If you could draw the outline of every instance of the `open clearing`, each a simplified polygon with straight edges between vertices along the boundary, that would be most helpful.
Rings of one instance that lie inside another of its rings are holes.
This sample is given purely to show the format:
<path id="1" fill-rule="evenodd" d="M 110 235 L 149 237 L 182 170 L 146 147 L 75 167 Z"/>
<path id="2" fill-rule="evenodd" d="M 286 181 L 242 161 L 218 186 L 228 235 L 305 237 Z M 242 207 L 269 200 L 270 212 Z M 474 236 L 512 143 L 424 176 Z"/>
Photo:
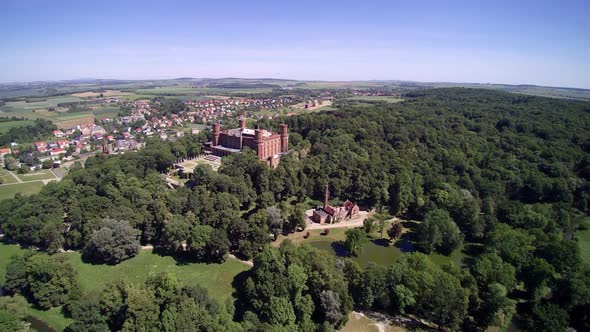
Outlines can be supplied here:
<path id="1" fill-rule="evenodd" d="M 142 283 L 150 275 L 154 275 L 164 272 L 173 273 L 185 285 L 199 285 L 207 289 L 210 295 L 221 303 L 232 294 L 233 290 L 231 283 L 235 275 L 248 269 L 246 265 L 235 259 L 230 258 L 221 264 L 213 264 L 182 262 L 177 262 L 172 256 L 162 256 L 155 254 L 150 250 L 141 250 L 139 255 L 114 266 L 108 265 L 96 265 L 84 263 L 79 252 L 68 252 L 60 254 L 68 256 L 74 268 L 78 271 L 80 283 L 85 291 L 99 290 L 107 284 L 118 280 L 122 280 L 133 283 Z M 8 260 L 11 256 L 26 252 L 19 246 L 0 243 L 0 281 L 4 281 L 5 271 Z"/>
<path id="2" fill-rule="evenodd" d="M 12 128 L 20 127 L 32 124 L 34 122 L 31 120 L 22 120 L 20 121 L 14 121 L 0 122 L 0 134 L 6 133 L 7 132 Z"/>
<path id="3" fill-rule="evenodd" d="M 178 164 L 185 168 L 185 173 L 192 173 L 197 166 L 203 164 L 208 165 L 212 167 L 214 171 L 218 171 L 219 168 L 221 164 L 220 163 L 211 161 L 204 159 L 204 157 L 199 157 L 199 158 L 188 160 Z"/>
<path id="4" fill-rule="evenodd" d="M 347 98 L 348 100 L 359 101 L 384 101 L 388 103 L 395 103 L 400 102 L 404 99 L 398 97 L 390 96 L 357 96 L 355 97 Z"/>
<path id="5" fill-rule="evenodd" d="M 334 103 L 330 100 L 324 100 L 314 105 L 316 106 L 309 106 L 306 110 L 305 107 L 306 103 L 305 102 L 294 105 L 293 106 L 294 108 L 301 109 L 307 111 L 313 111 L 319 109 L 323 107 L 328 107 L 332 105 Z"/>
<path id="6" fill-rule="evenodd" d="M 1 185 L 2 184 L 8 184 L 17 183 L 18 181 L 10 172 L 4 169 L 0 169 L 0 179 L 2 179 Z M 0 190 L 1 192 L 1 188 Z"/>
<path id="7" fill-rule="evenodd" d="M 17 177 L 23 181 L 37 181 L 51 179 L 56 179 L 56 176 L 50 171 L 52 170 L 42 170 L 36 172 L 24 174 L 18 174 Z"/>
<path id="8" fill-rule="evenodd" d="M 35 182 L 20 183 L 16 183 L 6 184 L 0 185 L 0 200 L 8 199 L 9 198 L 13 198 L 16 193 L 19 193 L 23 195 L 28 196 L 40 192 L 43 186 L 43 181 L 33 181 Z"/>
<path id="9" fill-rule="evenodd" d="M 586 230 L 576 232 L 576 237 L 578 241 L 580 248 L 580 252 L 582 260 L 586 263 L 590 263 L 590 217 L 585 217 L 581 223 L 586 225 Z"/>
<path id="10" fill-rule="evenodd" d="M 82 288 L 88 291 L 99 290 L 106 284 L 120 279 L 137 284 L 144 281 L 148 276 L 166 272 L 173 273 L 183 283 L 187 285 L 199 285 L 207 289 L 210 295 L 221 304 L 229 297 L 233 291 L 232 283 L 234 276 L 248 269 L 246 265 L 234 259 L 229 259 L 222 264 L 186 263 L 176 262 L 173 257 L 156 255 L 150 250 L 142 250 L 137 257 L 127 260 L 115 266 L 101 265 L 93 265 L 82 262 L 80 253 L 74 252 L 62 253 L 70 258 L 72 264 L 79 274 L 79 278 Z M 37 310 L 29 306 L 26 310 L 28 314 L 44 322 L 52 328 L 61 331 L 71 323 L 71 319 L 64 317 L 59 307 L 46 311 Z M 0 282 L 4 282 L 6 267 L 10 256 L 22 254 L 26 251 L 17 245 L 11 245 L 0 243 Z"/>

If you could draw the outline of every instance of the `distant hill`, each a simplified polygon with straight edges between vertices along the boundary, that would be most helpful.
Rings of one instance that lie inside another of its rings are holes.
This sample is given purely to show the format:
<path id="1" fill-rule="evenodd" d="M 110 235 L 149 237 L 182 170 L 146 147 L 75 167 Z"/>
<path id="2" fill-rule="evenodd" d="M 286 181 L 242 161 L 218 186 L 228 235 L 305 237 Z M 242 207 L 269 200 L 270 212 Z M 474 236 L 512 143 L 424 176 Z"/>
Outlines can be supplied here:
<path id="1" fill-rule="evenodd" d="M 41 97 L 63 95 L 78 92 L 106 89 L 133 89 L 163 87 L 189 84 L 230 90 L 234 89 L 287 88 L 310 89 L 342 89 L 399 88 L 410 89 L 459 87 L 498 90 L 522 94 L 559 98 L 590 100 L 590 89 L 530 85 L 528 84 L 517 85 L 482 83 L 423 82 L 391 80 L 343 81 L 313 81 L 267 78 L 203 78 L 182 77 L 174 79 L 144 80 L 101 79 L 88 78 L 62 81 L 45 81 L 4 83 L 0 84 L 0 98 L 33 97 Z"/>

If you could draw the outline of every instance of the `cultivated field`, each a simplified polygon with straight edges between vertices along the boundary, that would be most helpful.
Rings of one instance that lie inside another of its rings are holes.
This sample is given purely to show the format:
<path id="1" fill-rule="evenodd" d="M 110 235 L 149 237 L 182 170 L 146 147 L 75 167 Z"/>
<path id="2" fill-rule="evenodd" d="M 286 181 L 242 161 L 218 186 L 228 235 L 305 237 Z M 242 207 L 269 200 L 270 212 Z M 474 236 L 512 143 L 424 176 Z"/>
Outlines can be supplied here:
<path id="1" fill-rule="evenodd" d="M 83 99 L 75 96 L 61 96 L 57 97 L 39 98 L 32 102 L 21 101 L 15 102 L 9 102 L 0 108 L 0 116 L 11 117 L 11 116 L 22 117 L 29 119 L 35 119 L 39 118 L 52 121 L 60 128 L 70 128 L 78 125 L 94 123 L 94 119 L 109 118 L 114 118 L 118 116 L 119 106 L 103 105 L 93 105 L 90 107 L 93 111 L 68 113 L 65 108 L 61 108 L 56 105 L 62 103 L 83 101 Z M 21 125 L 17 122 L 0 123 L 0 132 L 5 128 L 5 130 L 12 126 L 16 126 Z M 23 125 L 31 122 L 20 121 Z M 52 107 L 57 110 L 49 112 Z M 125 96 L 133 96 L 131 93 Z"/>
<path id="2" fill-rule="evenodd" d="M 72 94 L 72 96 L 81 98 L 98 97 L 102 94 L 104 98 L 105 97 L 114 97 L 130 95 L 133 94 L 128 92 L 123 92 L 119 90 L 106 90 L 102 92 L 90 92 L 92 91 L 76 93 Z"/>

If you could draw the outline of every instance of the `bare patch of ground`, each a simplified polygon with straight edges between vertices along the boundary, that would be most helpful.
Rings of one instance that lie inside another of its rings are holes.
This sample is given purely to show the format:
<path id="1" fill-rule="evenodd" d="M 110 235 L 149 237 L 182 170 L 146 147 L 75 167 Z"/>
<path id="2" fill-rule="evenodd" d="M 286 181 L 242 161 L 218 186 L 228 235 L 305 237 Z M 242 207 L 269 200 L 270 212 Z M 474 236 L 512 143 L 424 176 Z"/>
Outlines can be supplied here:
<path id="1" fill-rule="evenodd" d="M 101 93 L 104 97 L 123 96 L 128 95 L 132 95 L 132 93 L 124 92 L 117 90 L 105 90 L 104 92 L 85 92 L 75 93 L 71 95 L 73 96 L 83 98 L 96 97 L 100 96 Z"/>
<path id="2" fill-rule="evenodd" d="M 330 106 L 334 103 L 330 100 L 325 100 L 317 103 L 316 102 L 316 106 L 310 106 L 306 109 L 305 108 L 306 102 L 304 102 L 297 104 L 293 105 L 294 108 L 303 109 L 311 111 L 327 106 Z"/>
<path id="3" fill-rule="evenodd" d="M 80 125 L 90 124 L 94 124 L 94 117 L 91 115 L 86 116 L 88 117 L 84 117 L 75 119 L 59 121 L 54 120 L 54 122 L 58 128 L 65 129 L 74 127 Z"/>

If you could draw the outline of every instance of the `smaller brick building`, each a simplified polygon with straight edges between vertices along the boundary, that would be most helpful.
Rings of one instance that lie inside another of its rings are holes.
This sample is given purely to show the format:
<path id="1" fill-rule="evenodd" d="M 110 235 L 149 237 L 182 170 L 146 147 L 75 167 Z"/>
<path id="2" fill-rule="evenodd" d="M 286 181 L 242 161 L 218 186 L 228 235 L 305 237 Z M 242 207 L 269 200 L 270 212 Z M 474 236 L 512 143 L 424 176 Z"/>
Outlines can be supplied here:
<path id="1" fill-rule="evenodd" d="M 326 183 L 325 188 L 324 203 L 323 207 L 319 207 L 314 210 L 311 217 L 312 221 L 322 224 L 327 223 L 332 223 L 346 220 L 355 217 L 359 212 L 359 206 L 355 204 L 348 200 L 346 200 L 342 206 L 336 207 L 331 206 L 328 202 L 329 194 L 328 186 Z"/>

